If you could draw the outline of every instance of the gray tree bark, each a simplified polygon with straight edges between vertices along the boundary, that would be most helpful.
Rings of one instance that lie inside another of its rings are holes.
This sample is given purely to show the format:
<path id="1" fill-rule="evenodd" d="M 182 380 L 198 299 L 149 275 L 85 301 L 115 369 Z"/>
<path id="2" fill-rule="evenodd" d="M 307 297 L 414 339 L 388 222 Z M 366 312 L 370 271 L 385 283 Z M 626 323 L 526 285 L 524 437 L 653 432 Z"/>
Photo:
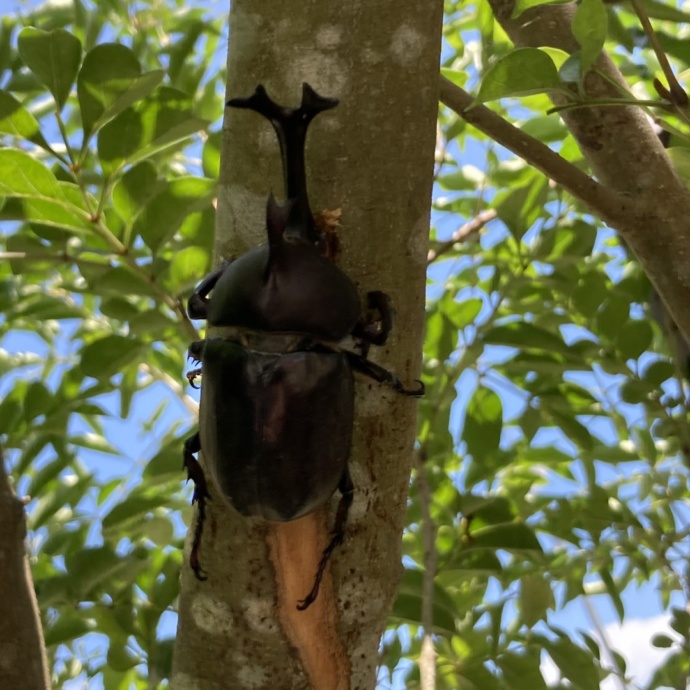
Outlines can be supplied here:
<path id="1" fill-rule="evenodd" d="M 340 106 L 313 121 L 307 145 L 308 182 L 313 210 L 342 209 L 339 265 L 355 280 L 361 295 L 374 288 L 388 293 L 396 310 L 394 330 L 385 348 L 372 348 L 370 358 L 394 371 L 408 384 L 419 375 L 423 329 L 425 278 L 438 94 L 438 70 L 443 2 L 328 3 L 316 1 L 276 3 L 265 0 L 235 0 L 231 9 L 227 97 L 249 96 L 259 82 L 281 103 L 298 105 L 303 81 L 311 84 L 321 95 L 340 98 Z M 404 520 L 416 416 L 416 403 L 368 380 L 357 380 L 355 435 L 350 465 L 356 491 L 344 545 L 337 550 L 316 602 L 305 612 L 296 611 L 296 602 L 309 591 L 317 563 L 334 520 L 336 498 L 314 515 L 281 526 L 244 519 L 215 499 L 210 506 L 202 554 L 209 581 L 197 583 L 187 568 L 183 571 L 178 633 L 172 682 L 175 689 L 315 688 L 319 690 L 374 687 L 379 643 L 401 573 L 400 541 Z M 255 114 L 231 109 L 226 112 L 217 233 L 217 258 L 234 256 L 265 240 L 265 203 L 269 190 L 282 195 L 279 149 L 269 124 Z"/>

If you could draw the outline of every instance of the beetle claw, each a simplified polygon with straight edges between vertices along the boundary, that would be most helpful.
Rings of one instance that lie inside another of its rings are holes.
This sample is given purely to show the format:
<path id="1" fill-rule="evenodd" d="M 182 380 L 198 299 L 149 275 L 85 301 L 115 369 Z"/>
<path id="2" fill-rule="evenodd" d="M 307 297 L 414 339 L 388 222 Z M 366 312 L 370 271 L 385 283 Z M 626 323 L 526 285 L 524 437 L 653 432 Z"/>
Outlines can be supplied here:
<path id="1" fill-rule="evenodd" d="M 198 390 L 201 387 L 195 384 L 194 380 L 202 374 L 202 368 L 197 368 L 186 373 L 186 377 L 190 386 L 193 388 Z"/>
<path id="2" fill-rule="evenodd" d="M 408 389 L 402 386 L 402 385 L 398 380 L 399 387 L 395 385 L 395 389 L 402 394 L 407 396 L 414 397 L 423 397 L 426 391 L 425 384 L 420 380 L 418 379 L 414 382 L 418 385 L 412 389 Z"/>

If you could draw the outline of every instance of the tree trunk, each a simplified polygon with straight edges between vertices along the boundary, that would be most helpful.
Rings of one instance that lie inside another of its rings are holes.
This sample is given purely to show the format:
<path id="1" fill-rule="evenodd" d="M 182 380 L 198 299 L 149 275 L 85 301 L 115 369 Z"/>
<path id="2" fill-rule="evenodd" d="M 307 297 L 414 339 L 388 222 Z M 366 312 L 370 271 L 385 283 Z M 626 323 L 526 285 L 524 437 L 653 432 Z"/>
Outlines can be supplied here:
<path id="1" fill-rule="evenodd" d="M 396 311 L 393 334 L 384 348 L 372 348 L 370 358 L 397 373 L 409 385 L 418 376 L 422 345 L 426 262 L 435 137 L 442 3 L 381 3 L 269 2 L 265 0 L 236 0 L 231 10 L 227 97 L 247 97 L 260 82 L 277 102 L 298 105 L 302 82 L 308 82 L 319 94 L 340 99 L 339 107 L 319 116 L 311 126 L 307 148 L 308 183 L 313 210 L 342 209 L 339 266 L 354 279 L 362 296 L 369 290 L 382 290 L 390 296 Z M 355 490 L 344 546 L 336 550 L 317 601 L 305 612 L 296 611 L 296 602 L 310 590 L 317 563 L 333 524 L 337 497 L 315 514 L 281 526 L 243 518 L 215 498 L 211 504 L 201 553 L 209 581 L 197 582 L 187 567 L 183 571 L 173 688 L 232 688 L 374 688 L 379 643 L 401 573 L 400 541 L 404 520 L 416 416 L 416 403 L 368 380 L 357 379 L 355 434 L 350 464 Z M 216 248 L 218 259 L 237 255 L 265 240 L 265 203 L 269 190 L 282 195 L 279 149 L 270 125 L 256 114 L 231 109 L 226 112 Z"/>
<path id="2" fill-rule="evenodd" d="M 15 495 L 5 469 L 3 454 L 0 447 L 0 524 L 2 528 L 0 535 L 0 571 L 3 587 L 0 593 L 0 688 L 20 688 L 28 690 L 47 690 L 50 686 L 49 676 L 39 612 L 25 548 L 26 530 L 26 517 L 23 502 Z"/>

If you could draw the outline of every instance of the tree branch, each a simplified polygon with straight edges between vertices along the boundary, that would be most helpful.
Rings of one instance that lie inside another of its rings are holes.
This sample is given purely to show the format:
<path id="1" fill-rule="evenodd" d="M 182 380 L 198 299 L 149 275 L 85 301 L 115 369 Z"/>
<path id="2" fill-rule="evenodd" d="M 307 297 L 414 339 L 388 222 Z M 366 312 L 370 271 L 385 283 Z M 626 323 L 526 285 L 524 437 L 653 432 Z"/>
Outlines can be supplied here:
<path id="1" fill-rule="evenodd" d="M 455 244 L 465 242 L 468 238 L 477 233 L 489 222 L 497 217 L 497 212 L 492 209 L 488 209 L 480 212 L 474 217 L 464 224 L 453 234 L 449 240 L 439 242 L 435 248 L 429 250 L 427 257 L 427 265 L 431 264 L 441 256 L 451 250 Z"/>
<path id="2" fill-rule="evenodd" d="M 440 91 L 440 101 L 455 112 L 467 122 L 475 127 L 543 173 L 589 207 L 609 225 L 618 226 L 630 213 L 629 202 L 608 189 L 593 179 L 541 142 L 525 133 L 482 104 L 469 108 L 474 102 L 473 97 L 445 77 L 441 76 Z"/>
<path id="3" fill-rule="evenodd" d="M 690 258 L 690 191 L 678 176 L 645 114 L 636 106 L 593 106 L 564 111 L 559 114 L 579 145 L 604 191 L 595 188 L 581 179 L 582 173 L 573 173 L 577 182 L 566 186 L 560 175 L 566 171 L 560 164 L 555 168 L 560 177 L 554 179 L 585 202 L 606 222 L 619 231 L 636 256 L 686 338 L 690 342 Z M 572 33 L 571 26 L 576 4 L 538 5 L 514 18 L 514 0 L 489 0 L 495 16 L 517 47 L 554 47 L 572 54 L 580 48 Z M 584 78 L 583 89 L 588 98 L 595 100 L 619 98 L 621 89 L 628 89 L 627 84 L 609 56 L 602 52 L 595 66 Z M 550 96 L 556 106 L 565 104 L 565 98 L 555 93 Z M 552 167 L 556 153 L 552 152 L 543 159 Z M 623 200 L 618 213 L 615 207 L 616 195 Z M 526 159 L 537 167 L 544 161 Z M 462 115 L 471 116 L 474 109 Z"/>
<path id="4" fill-rule="evenodd" d="M 14 493 L 5 469 L 2 448 L 0 448 L 0 550 L 0 559 L 3 589 L 0 598 L 0 679 L 3 688 L 22 688 L 26 690 L 50 690 L 50 684 L 40 619 L 24 543 L 26 532 L 24 504 Z"/>
<path id="5" fill-rule="evenodd" d="M 421 452 L 416 452 L 414 458 L 417 483 L 422 514 L 422 537 L 424 548 L 424 576 L 422 590 L 422 623 L 424 634 L 419 662 L 421 685 L 422 690 L 435 690 L 436 684 L 436 653 L 432 639 L 433 619 L 434 585 L 437 565 L 437 557 L 435 540 L 437 531 L 431 512 L 432 498 L 424 464 L 425 458 Z"/>

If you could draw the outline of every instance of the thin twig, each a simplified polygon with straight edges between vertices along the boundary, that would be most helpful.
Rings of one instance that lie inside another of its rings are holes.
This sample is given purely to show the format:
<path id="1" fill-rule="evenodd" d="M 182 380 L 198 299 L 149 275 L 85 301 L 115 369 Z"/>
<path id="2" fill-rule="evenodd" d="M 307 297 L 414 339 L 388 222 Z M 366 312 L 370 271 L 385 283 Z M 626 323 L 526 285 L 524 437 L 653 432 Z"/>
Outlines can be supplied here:
<path id="1" fill-rule="evenodd" d="M 48 262 L 73 264 L 82 266 L 102 269 L 109 266 L 108 261 L 100 262 L 83 259 L 65 252 L 58 252 L 54 253 L 46 252 L 21 252 L 16 251 L 12 252 L 0 252 L 0 260 L 33 261 L 43 261 Z"/>
<path id="2" fill-rule="evenodd" d="M 657 35 L 652 26 L 646 11 L 639 0 L 631 0 L 631 3 L 636 13 L 646 35 L 649 40 L 652 47 L 669 86 L 668 92 L 664 93 L 665 89 L 658 90 L 659 83 L 657 79 L 655 85 L 661 96 L 666 97 L 675 105 L 683 107 L 688 105 L 688 96 L 685 91 L 679 83 L 676 77 L 660 42 Z"/>
<path id="3" fill-rule="evenodd" d="M 614 675 L 617 684 L 621 690 L 626 690 L 625 675 L 617 660 L 607 635 L 605 629 L 600 620 L 595 609 L 592 604 L 589 596 L 583 596 L 583 605 L 600 639 L 600 641 L 613 667 Z"/>
<path id="4" fill-rule="evenodd" d="M 436 527 L 431 514 L 431 492 L 426 478 L 423 454 L 418 452 L 414 456 L 422 517 L 422 531 L 424 562 L 424 574 L 422 592 L 422 623 L 424 634 L 419 662 L 421 685 L 421 690 L 435 690 L 436 684 L 436 654 L 432 638 L 433 620 L 434 586 L 437 564 L 435 540 L 436 536 Z"/>
<path id="5" fill-rule="evenodd" d="M 452 249 L 454 245 L 464 242 L 473 235 L 478 233 L 487 223 L 496 218 L 497 212 L 492 209 L 480 212 L 474 217 L 455 231 L 449 240 L 438 243 L 434 249 L 430 249 L 428 253 L 427 260 L 428 265 Z"/>

